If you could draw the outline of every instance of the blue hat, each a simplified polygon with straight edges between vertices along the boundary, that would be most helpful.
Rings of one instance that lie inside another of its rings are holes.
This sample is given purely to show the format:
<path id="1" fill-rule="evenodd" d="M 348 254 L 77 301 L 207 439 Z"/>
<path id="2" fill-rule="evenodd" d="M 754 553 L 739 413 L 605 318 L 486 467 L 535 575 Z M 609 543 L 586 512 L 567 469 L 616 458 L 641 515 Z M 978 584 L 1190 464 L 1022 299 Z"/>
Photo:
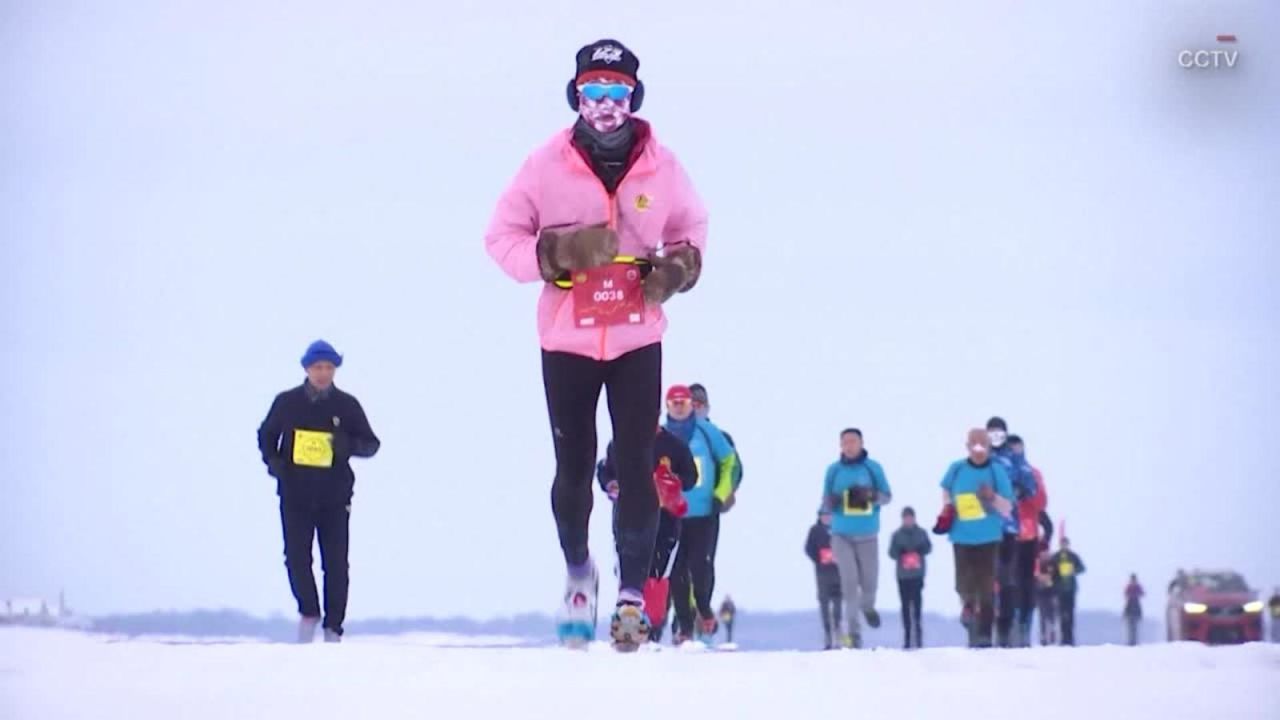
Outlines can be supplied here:
<path id="1" fill-rule="evenodd" d="M 341 355 L 335 350 L 331 344 L 323 340 L 317 340 L 310 345 L 300 361 L 304 369 L 318 362 L 325 361 L 331 362 L 336 367 L 341 367 L 343 359 Z"/>

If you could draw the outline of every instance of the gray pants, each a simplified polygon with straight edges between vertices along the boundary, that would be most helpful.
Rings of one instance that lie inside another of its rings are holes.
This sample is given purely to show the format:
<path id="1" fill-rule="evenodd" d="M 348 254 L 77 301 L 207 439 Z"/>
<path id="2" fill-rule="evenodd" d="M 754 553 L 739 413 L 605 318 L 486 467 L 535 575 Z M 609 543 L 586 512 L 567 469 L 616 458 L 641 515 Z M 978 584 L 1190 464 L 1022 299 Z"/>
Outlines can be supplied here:
<path id="1" fill-rule="evenodd" d="M 879 536 L 854 537 L 850 536 L 832 535 L 833 554 L 840 573 L 841 583 L 846 609 L 845 617 L 850 635 L 860 636 L 860 616 L 863 612 L 874 609 L 878 582 Z"/>

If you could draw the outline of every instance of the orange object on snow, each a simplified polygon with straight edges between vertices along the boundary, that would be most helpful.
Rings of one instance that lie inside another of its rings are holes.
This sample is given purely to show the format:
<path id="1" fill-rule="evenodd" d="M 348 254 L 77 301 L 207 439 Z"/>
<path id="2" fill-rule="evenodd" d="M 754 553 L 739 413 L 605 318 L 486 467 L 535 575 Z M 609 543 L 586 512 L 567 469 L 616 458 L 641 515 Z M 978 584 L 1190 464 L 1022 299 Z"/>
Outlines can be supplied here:
<path id="1" fill-rule="evenodd" d="M 653 627 L 660 627 L 664 624 L 668 608 L 670 583 L 668 578 L 649 578 L 643 588 L 645 611 Z"/>
<path id="2" fill-rule="evenodd" d="M 675 517 L 680 518 L 687 514 L 688 504 L 684 496 L 679 478 L 674 474 L 668 465 L 660 464 L 654 472 L 654 480 L 658 495 L 660 507 Z"/>

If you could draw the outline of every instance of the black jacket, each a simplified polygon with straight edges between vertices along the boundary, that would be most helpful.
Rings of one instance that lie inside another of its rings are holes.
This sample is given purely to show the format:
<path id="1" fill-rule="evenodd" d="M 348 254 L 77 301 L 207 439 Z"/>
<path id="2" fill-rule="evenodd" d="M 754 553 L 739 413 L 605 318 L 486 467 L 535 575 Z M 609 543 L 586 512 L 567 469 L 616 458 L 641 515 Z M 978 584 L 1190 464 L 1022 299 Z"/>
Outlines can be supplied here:
<path id="1" fill-rule="evenodd" d="M 348 504 L 353 494 L 354 476 L 349 464 L 350 457 L 372 457 L 380 449 L 380 441 L 372 431 L 362 407 L 354 397 L 334 387 L 323 393 L 316 393 L 305 384 L 278 394 L 258 431 L 259 449 L 271 475 L 277 479 L 277 491 L 283 501 L 312 504 Z"/>
<path id="2" fill-rule="evenodd" d="M 1085 566 L 1079 555 L 1069 550 L 1060 550 L 1052 555 L 1052 562 L 1051 569 L 1056 590 L 1061 594 L 1076 594 L 1078 587 L 1077 577 L 1086 571 Z"/>
<path id="3" fill-rule="evenodd" d="M 692 454 L 687 444 L 678 437 L 664 428 L 660 428 L 655 438 L 654 447 L 654 469 L 665 462 L 669 463 L 672 471 L 680 480 L 682 489 L 687 492 L 696 486 L 698 479 L 698 471 Z M 597 479 L 600 487 L 607 492 L 608 484 L 617 480 L 617 475 L 614 457 L 614 446 L 612 440 L 607 447 L 605 458 L 597 464 Z"/>
<path id="4" fill-rule="evenodd" d="M 810 529 L 805 547 L 805 554 L 814 564 L 817 575 L 823 579 L 839 579 L 838 568 L 834 562 L 821 563 L 822 550 L 831 551 L 831 535 L 830 528 L 818 521 Z"/>

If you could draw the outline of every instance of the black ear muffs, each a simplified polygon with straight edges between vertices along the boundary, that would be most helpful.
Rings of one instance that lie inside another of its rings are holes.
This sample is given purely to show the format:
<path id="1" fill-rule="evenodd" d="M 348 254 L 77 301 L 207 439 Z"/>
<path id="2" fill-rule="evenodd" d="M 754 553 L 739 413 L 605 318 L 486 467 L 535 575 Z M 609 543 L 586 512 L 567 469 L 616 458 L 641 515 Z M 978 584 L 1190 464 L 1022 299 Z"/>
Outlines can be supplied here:
<path id="1" fill-rule="evenodd" d="M 569 105 L 574 112 L 578 112 L 580 105 L 578 92 L 576 78 L 571 78 L 568 82 L 566 89 L 566 97 Z"/>
<path id="2" fill-rule="evenodd" d="M 574 112 L 578 112 L 580 107 L 579 96 L 576 78 L 571 78 L 566 87 L 566 98 L 570 107 Z M 642 105 L 644 97 L 644 86 L 643 82 L 637 79 L 636 84 L 633 90 L 630 100 L 630 109 L 633 113 L 639 111 Z"/>

